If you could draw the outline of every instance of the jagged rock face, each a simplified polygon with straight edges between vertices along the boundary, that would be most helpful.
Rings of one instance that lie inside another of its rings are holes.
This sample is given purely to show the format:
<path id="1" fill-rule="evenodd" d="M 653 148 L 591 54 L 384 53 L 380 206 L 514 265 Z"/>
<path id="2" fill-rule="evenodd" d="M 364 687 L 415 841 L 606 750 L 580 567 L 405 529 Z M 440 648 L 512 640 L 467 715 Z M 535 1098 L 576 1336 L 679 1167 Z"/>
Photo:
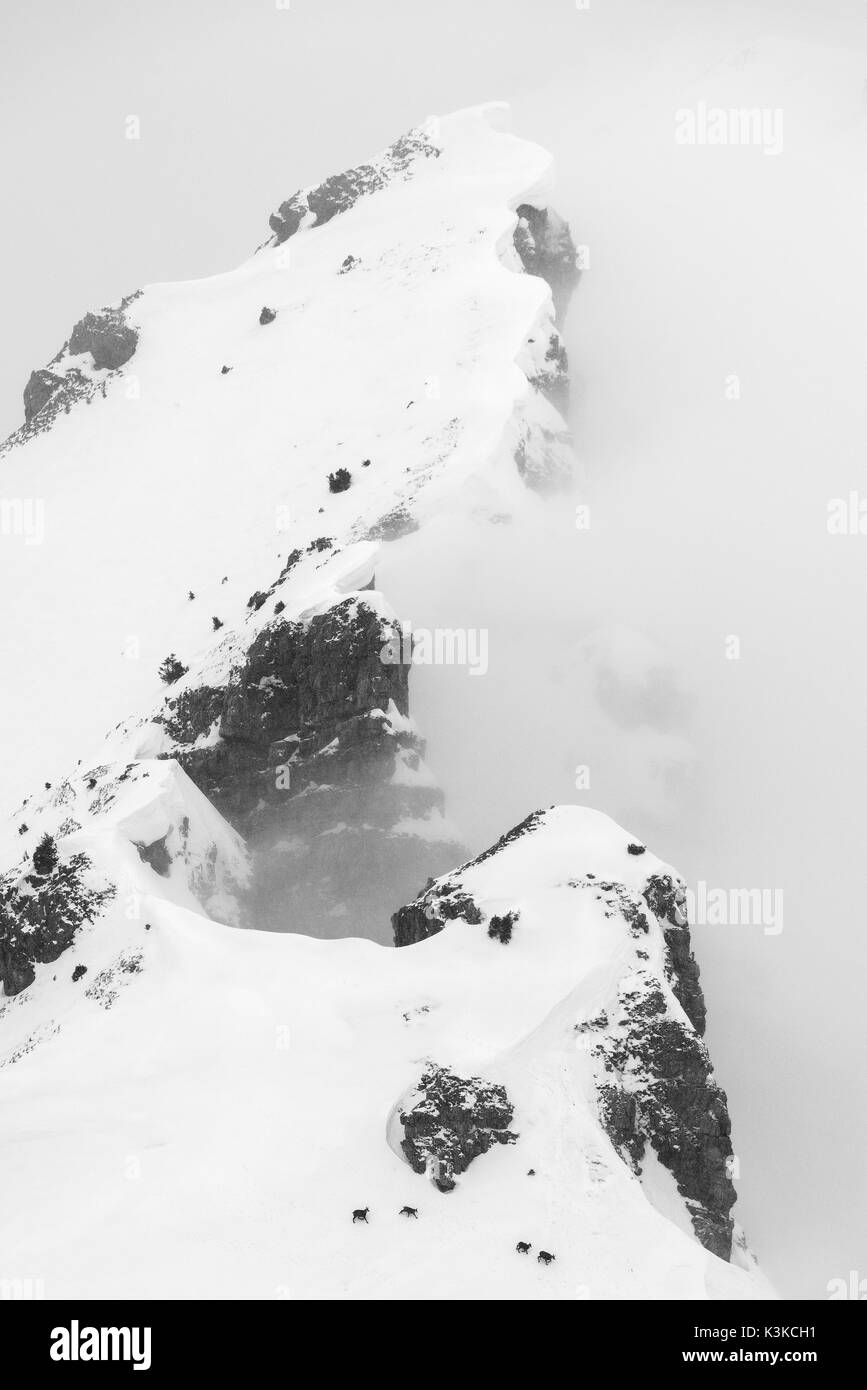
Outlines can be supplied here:
<path id="1" fill-rule="evenodd" d="M 365 603 L 350 598 L 306 622 L 274 622 L 260 633 L 224 689 L 200 687 L 168 700 L 163 723 L 177 746 L 173 753 L 193 780 L 248 843 L 255 857 L 249 911 L 258 926 L 320 934 L 382 936 L 390 905 L 383 897 L 391 884 L 395 902 L 461 853 L 454 841 L 432 842 L 411 833 L 412 824 L 443 810 L 442 792 L 418 776 L 423 742 L 404 725 L 408 709 L 408 666 L 381 660 L 381 651 L 393 636 L 393 628 Z M 207 747 L 190 747 L 216 725 L 219 737 Z"/>
<path id="2" fill-rule="evenodd" d="M 271 244 L 280 245 L 293 236 L 302 225 L 321 226 L 353 206 L 361 197 L 381 189 L 397 178 L 411 177 L 413 163 L 420 158 L 439 157 L 440 151 L 423 129 L 417 128 L 400 137 L 379 159 L 330 177 L 317 186 L 299 191 L 283 203 L 268 221 L 274 236 Z"/>
<path id="3" fill-rule="evenodd" d="M 167 701 L 166 729 L 179 746 L 177 756 L 190 776 L 246 839 L 313 781 L 301 769 L 323 769 L 323 752 L 329 769 L 370 754 L 383 722 L 369 719 L 373 710 L 385 711 L 392 700 L 400 714 L 407 714 L 408 694 L 407 667 L 380 662 L 379 652 L 386 639 L 378 615 L 365 605 L 349 599 L 306 623 L 276 621 L 263 630 L 250 646 L 242 666 L 233 671 L 226 688 L 198 687 Z M 219 720 L 219 741 L 213 747 L 184 750 L 208 733 Z M 278 769 L 289 764 L 289 787 L 277 785 Z M 338 750 L 329 747 L 340 733 L 344 740 Z"/>
<path id="4" fill-rule="evenodd" d="M 137 350 L 139 332 L 126 318 L 126 310 L 141 294 L 137 290 L 118 304 L 95 313 L 89 312 L 75 324 L 69 339 L 47 367 L 33 370 L 24 390 L 25 425 L 4 442 L 3 449 L 22 442 L 33 433 L 49 428 L 60 410 L 68 411 L 77 400 L 93 398 L 97 391 L 105 389 L 105 378 L 93 378 L 72 365 L 63 366 L 66 359 L 88 353 L 92 356 L 93 372 L 114 372 L 127 363 Z"/>
<path id="5" fill-rule="evenodd" d="M 127 323 L 121 309 L 104 309 L 99 314 L 87 313 L 73 328 L 68 347 L 70 355 L 91 352 L 95 369 L 115 370 L 124 365 L 134 354 L 138 341 L 138 331 Z"/>
<path id="6" fill-rule="evenodd" d="M 730 1259 L 733 1222 L 729 1213 L 736 1199 L 728 1162 L 732 1154 L 726 1096 L 713 1077 L 708 1051 L 695 1032 L 672 1014 L 658 983 L 649 973 L 636 971 L 630 980 L 621 983 L 619 1005 L 594 1053 L 602 1065 L 598 1090 L 601 1119 L 614 1145 L 638 1167 L 649 1143 L 673 1175 L 686 1202 L 699 1240 L 722 1259 Z"/>
<path id="7" fill-rule="evenodd" d="M 463 887 L 462 879 L 467 871 L 481 864 L 539 825 L 543 812 L 534 812 L 504 835 L 493 845 L 472 860 L 439 879 L 430 878 L 425 888 L 412 903 L 401 908 L 392 916 L 393 941 L 396 947 L 412 945 L 437 934 L 451 921 L 461 919 L 473 925 L 480 925 L 487 919 L 473 898 Z"/>
<path id="8" fill-rule="evenodd" d="M 529 204 L 522 204 L 517 208 L 518 222 L 514 235 L 514 244 L 526 272 L 543 278 L 551 287 L 557 325 L 561 327 L 572 294 L 580 278 L 576 248 L 568 224 L 552 209 L 538 209 Z"/>
<path id="9" fill-rule="evenodd" d="M 431 880 L 428 886 L 415 902 L 398 910 L 392 917 L 393 938 L 395 947 L 412 945 L 440 932 L 448 922 L 459 918 L 476 925 L 483 923 L 483 915 L 470 895 L 461 891 L 457 885 L 448 881 L 437 883 Z"/>
<path id="10" fill-rule="evenodd" d="M 49 874 L 28 873 L 18 876 L 9 873 L 0 880 L 0 980 L 7 996 L 16 995 L 34 981 L 36 964 L 54 961 L 69 947 L 83 922 L 90 921 L 115 894 L 113 886 L 95 889 L 84 883 L 84 876 L 92 866 L 84 854 L 76 854 L 55 866 Z"/>
<path id="11" fill-rule="evenodd" d="M 437 1188 L 443 1192 L 453 1191 L 456 1176 L 466 1171 L 470 1163 L 497 1143 L 508 1144 L 516 1142 L 518 1136 L 509 1129 L 515 1109 L 508 1098 L 504 1087 L 478 1078 L 462 1079 L 446 1068 L 432 1066 L 423 1073 L 412 1105 L 399 1113 L 405 1136 L 400 1145 L 414 1172 L 429 1175 Z"/>
<path id="12" fill-rule="evenodd" d="M 169 875 L 172 863 L 172 856 L 168 849 L 166 835 L 146 845 L 141 843 L 136 846 L 142 862 L 147 863 L 160 876 L 165 877 Z"/>
<path id="13" fill-rule="evenodd" d="M 36 415 L 45 407 L 59 391 L 63 390 L 66 379 L 46 369 L 37 369 L 32 372 L 24 391 L 25 421 L 29 422 Z"/>
<path id="14" fill-rule="evenodd" d="M 704 1036 L 706 1024 L 706 1007 L 699 981 L 700 970 L 691 950 L 691 941 L 687 918 L 687 904 L 685 884 L 669 875 L 654 875 L 648 880 L 644 896 L 651 910 L 663 926 L 665 942 L 669 953 L 669 981 L 674 993 L 699 1035 Z"/>

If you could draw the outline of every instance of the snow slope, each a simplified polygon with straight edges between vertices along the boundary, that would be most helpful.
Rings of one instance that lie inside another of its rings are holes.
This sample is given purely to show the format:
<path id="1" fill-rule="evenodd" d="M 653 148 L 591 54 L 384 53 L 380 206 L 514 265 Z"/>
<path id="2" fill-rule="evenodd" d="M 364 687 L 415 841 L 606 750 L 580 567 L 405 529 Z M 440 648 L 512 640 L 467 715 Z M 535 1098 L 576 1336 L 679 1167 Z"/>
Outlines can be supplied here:
<path id="1" fill-rule="evenodd" d="M 521 923 L 506 948 L 463 919 L 416 946 L 393 951 L 363 940 L 324 941 L 223 928 L 162 893 L 162 880 L 127 854 L 125 867 L 141 898 L 139 916 L 129 919 L 118 902 L 32 988 L 6 1003 L 0 1021 L 6 1049 L 41 1028 L 45 1039 L 11 1066 L 4 1050 L 0 1078 L 3 1113 L 13 1118 L 4 1141 L 7 1192 L 16 1196 L 4 1209 L 4 1267 L 45 1280 L 46 1296 L 321 1298 L 751 1298 L 772 1296 L 757 1271 L 718 1260 L 692 1237 L 670 1175 L 653 1165 L 641 1181 L 617 1154 L 600 1127 L 593 1093 L 591 1057 L 579 1025 L 596 1014 L 622 976 L 634 941 L 592 892 L 576 892 L 565 881 L 579 871 L 635 887 L 663 867 L 652 855 L 630 858 L 626 833 L 602 815 L 572 806 L 545 813 L 539 826 L 462 875 L 486 911 L 518 903 Z M 394 1142 L 395 1113 L 429 1060 L 505 1085 L 515 1109 L 516 1142 L 481 1155 L 447 1195 L 410 1169 Z M 351 1224 L 351 1211 L 369 1205 L 369 1226 Z M 654 922 L 647 948 L 659 956 L 662 933 Z M 547 1269 L 533 1257 L 540 1247 L 557 1255 Z M 419 1208 L 417 1222 L 398 1216 L 404 1203 Z M 529 1259 L 514 1252 L 519 1239 L 534 1245 Z M 82 962 L 89 974 L 73 984 L 72 967 Z"/>
<path id="2" fill-rule="evenodd" d="M 248 596 L 272 584 L 288 552 L 324 535 L 344 546 L 409 498 L 416 516 L 477 507 L 501 512 L 525 493 L 503 441 L 517 405 L 533 395 L 517 360 L 534 328 L 552 316 L 545 281 L 522 274 L 511 240 L 517 203 L 546 196 L 550 156 L 504 131 L 505 110 L 495 104 L 427 124 L 440 156 L 419 159 L 408 176 L 366 196 L 344 213 L 280 246 L 265 246 L 237 270 L 207 280 L 147 287 L 126 312 L 139 331 L 138 350 L 119 372 L 94 371 L 80 358 L 61 364 L 82 368 L 106 388 L 0 455 L 3 497 L 44 505 L 44 543 L 11 534 L 0 548 L 0 582 L 18 597 L 0 637 L 4 667 L 29 676 L 7 683 L 0 696 L 0 719 L 11 737 L 2 798 L 7 813 L 37 783 L 54 777 L 79 757 L 91 759 L 109 728 L 159 700 L 158 664 L 172 650 L 188 665 L 205 660 L 221 642 L 210 623 L 215 615 L 230 629 L 246 622 Z M 353 473 L 350 492 L 330 494 L 326 476 L 341 466 Z M 557 413 L 540 398 L 532 407 L 557 425 Z M 277 310 L 275 322 L 259 325 L 263 306 Z M 348 255 L 359 263 L 340 274 Z"/>
<path id="3" fill-rule="evenodd" d="M 7 1270 L 44 1280 L 47 1295 L 307 1297 L 766 1297 L 769 1291 L 740 1245 L 729 1265 L 699 1244 L 672 1178 L 650 1155 L 640 1176 L 614 1148 L 599 1120 L 597 1061 L 580 1029 L 636 970 L 636 946 L 627 919 L 574 879 L 594 875 L 637 893 L 659 862 L 627 852 L 628 835 L 603 817 L 571 806 L 546 813 L 536 830 L 461 871 L 486 916 L 518 908 L 521 927 L 505 947 L 467 919 L 400 951 L 359 939 L 323 940 L 234 928 L 251 865 L 246 846 L 171 756 L 156 667 L 171 650 L 190 668 L 172 696 L 223 687 L 258 638 L 291 621 L 308 622 L 345 601 L 388 626 L 396 616 L 374 585 L 384 517 L 411 517 L 400 543 L 406 569 L 443 530 L 527 522 L 543 505 L 525 484 L 517 458 L 542 469 L 545 438 L 559 450 L 564 420 L 532 381 L 543 368 L 555 321 L 546 281 L 524 273 L 513 239 L 521 205 L 547 206 L 551 162 L 543 151 L 508 134 L 505 109 L 495 104 L 426 123 L 406 164 L 329 220 L 266 244 L 238 270 L 206 281 L 147 288 L 123 310 L 139 341 L 120 371 L 61 354 L 51 370 L 80 372 L 81 394 L 44 429 L 32 422 L 0 455 L 5 496 L 44 503 L 44 538 L 11 534 L 0 550 L 4 584 L 20 596 L 3 628 L 8 681 L 0 711 L 9 734 L 0 861 L 27 883 L 27 856 L 49 832 L 64 858 L 82 852 L 116 895 L 55 959 L 36 960 L 33 979 L 0 1006 L 0 1105 L 12 1119 L 3 1140 L 8 1192 L 1 1249 Z M 447 1196 L 409 1167 L 399 1146 L 400 1112 L 429 1061 L 507 1088 L 518 1139 L 479 1156 Z M 452 835 L 438 812 L 394 828 L 409 839 Z M 432 777 L 404 748 L 390 776 L 424 790 Z M 666 975 L 664 927 L 649 925 L 645 971 Z M 548 1269 L 515 1254 L 518 1239 L 557 1254 Z M 412 732 L 409 716 L 394 707 L 374 712 L 396 732 Z M 332 493 L 328 473 L 349 469 L 352 488 Z M 690 1028 L 673 993 L 664 985 L 665 1007 Z M 352 1226 L 351 1209 L 370 1205 L 370 1226 Z M 200 750 L 223 737 L 216 722 L 200 735 Z M 397 1216 L 403 1203 L 419 1207 L 418 1223 Z"/>

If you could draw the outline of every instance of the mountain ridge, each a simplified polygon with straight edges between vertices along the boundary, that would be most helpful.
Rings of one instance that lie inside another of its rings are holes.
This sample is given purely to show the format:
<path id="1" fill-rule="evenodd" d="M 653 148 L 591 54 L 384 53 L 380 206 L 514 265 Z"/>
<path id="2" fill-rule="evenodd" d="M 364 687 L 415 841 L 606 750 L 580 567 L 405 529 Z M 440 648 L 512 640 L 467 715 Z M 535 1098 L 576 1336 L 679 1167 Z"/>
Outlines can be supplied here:
<path id="1" fill-rule="evenodd" d="M 405 1286 L 406 1269 L 375 1234 L 372 1263 L 332 1204 L 424 1202 L 408 1295 L 540 1297 L 611 1296 L 768 1296 L 732 1220 L 727 1109 L 702 1042 L 703 1004 L 674 874 L 606 817 L 572 806 L 538 812 L 469 861 L 411 715 L 406 623 L 375 584 L 378 559 L 392 545 L 410 567 L 427 524 L 461 511 L 476 530 L 522 522 L 567 493 L 575 466 L 567 424 L 568 364 L 557 327 L 577 278 L 574 242 L 549 205 L 550 157 L 506 133 L 506 109 L 497 103 L 431 122 L 394 153 L 292 196 L 272 219 L 273 238 L 237 271 L 202 282 L 153 287 L 79 323 L 54 362 L 30 379 L 27 423 L 5 446 L 3 468 L 46 484 L 46 543 L 9 553 L 12 577 L 29 581 L 17 632 L 23 664 L 48 673 L 23 702 L 13 691 L 11 726 L 37 730 L 52 759 L 62 747 L 69 774 L 24 797 L 5 825 L 0 902 L 2 1081 L 28 1157 L 13 1179 L 22 1195 L 41 1180 L 46 1230 L 38 1237 L 13 1217 L 10 1250 L 39 1259 L 58 1289 L 91 1295 L 110 1270 L 124 1296 L 177 1285 L 174 1264 L 194 1270 L 195 1292 L 261 1297 L 302 1286 L 323 1296 L 386 1297 Z M 20 896 L 47 836 L 61 871 L 73 861 L 112 891 L 62 937 L 20 932 Z M 514 1266 L 513 1207 L 534 1243 L 570 1242 L 544 1286 Z M 45 1115 L 69 1139 L 68 1171 L 58 1187 L 46 1179 Z M 94 694 L 119 717 L 109 735 L 73 767 L 79 739 L 95 735 Z M 140 1267 L 123 1271 L 106 1235 L 114 1210 Z M 22 737 L 16 779 L 32 772 L 33 736 Z M 72 1185 L 87 1226 L 56 1205 Z M 168 690 L 140 672 L 164 659 Z M 71 1271 L 58 1254 L 71 1237 L 79 1262 Z M 393 912 L 397 950 L 384 949 Z M 65 671 L 60 717 L 56 663 Z M 100 543 L 81 554 L 89 526 Z"/>

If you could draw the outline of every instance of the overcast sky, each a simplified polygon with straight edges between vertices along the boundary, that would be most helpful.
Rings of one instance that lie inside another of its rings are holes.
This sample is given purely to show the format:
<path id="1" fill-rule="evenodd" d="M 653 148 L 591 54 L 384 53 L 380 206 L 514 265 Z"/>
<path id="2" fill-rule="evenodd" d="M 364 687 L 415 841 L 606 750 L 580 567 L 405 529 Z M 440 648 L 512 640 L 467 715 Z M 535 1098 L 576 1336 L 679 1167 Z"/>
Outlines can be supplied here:
<path id="1" fill-rule="evenodd" d="M 570 0 L 353 0 L 154 0 L 136 7 L 97 0 L 5 6 L 0 141 L 4 175 L 0 435 L 22 421 L 21 392 L 30 371 L 54 355 L 81 314 L 153 281 L 207 276 L 237 265 L 268 235 L 268 212 L 298 187 L 368 157 L 427 115 L 497 98 L 512 103 L 514 130 L 548 147 L 557 158 L 561 205 L 591 257 L 568 327 L 578 386 L 575 424 L 585 476 L 601 525 L 587 564 L 597 598 L 592 623 L 629 624 L 657 644 L 689 695 L 673 726 L 692 759 L 691 784 L 655 817 L 637 793 L 625 737 L 608 736 L 599 807 L 623 818 L 694 881 L 785 889 L 786 925 L 783 934 L 695 932 L 709 1004 L 711 1052 L 730 1098 L 741 1173 L 739 1215 L 768 1273 L 784 1293 L 823 1297 L 828 1280 L 865 1268 L 863 1005 L 867 743 L 863 625 L 867 537 L 830 540 L 824 523 L 827 499 L 867 485 L 864 475 L 864 193 L 867 33 L 862 0 L 766 0 L 720 5 L 709 0 L 593 0 L 586 11 Z M 674 111 L 702 100 L 784 111 L 784 152 L 679 149 L 673 140 Z M 486 798 L 462 782 L 465 749 L 451 742 L 420 681 L 421 720 L 447 794 L 473 832 L 502 831 L 509 790 Z M 511 768 L 515 811 L 572 797 L 567 779 L 551 776 L 553 737 Z M 573 702 L 573 727 L 556 726 L 564 767 L 582 759 L 582 712 Z M 733 632 L 744 642 L 741 662 L 725 661 L 722 641 Z M 579 642 L 562 611 L 552 596 L 552 622 Z M 732 374 L 741 382 L 737 403 L 723 395 Z M 553 661 L 536 679 L 562 685 Z M 492 779 L 504 761 L 495 749 L 486 766 Z M 127 139 L 129 116 L 140 121 L 140 139 Z"/>

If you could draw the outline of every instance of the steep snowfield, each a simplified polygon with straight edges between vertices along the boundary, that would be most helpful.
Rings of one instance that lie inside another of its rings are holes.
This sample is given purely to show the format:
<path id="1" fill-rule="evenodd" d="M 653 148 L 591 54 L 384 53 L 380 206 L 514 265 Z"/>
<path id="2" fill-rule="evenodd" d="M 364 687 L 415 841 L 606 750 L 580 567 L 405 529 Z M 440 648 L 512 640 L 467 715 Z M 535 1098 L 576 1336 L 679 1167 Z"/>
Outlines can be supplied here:
<path id="1" fill-rule="evenodd" d="M 211 616 L 233 627 L 245 619 L 248 596 L 273 582 L 288 551 L 325 535 L 344 545 L 410 496 L 416 516 L 459 503 L 501 511 L 523 494 L 511 457 L 498 451 L 517 402 L 532 393 L 516 361 L 535 325 L 550 317 L 550 294 L 543 280 L 523 275 L 511 241 L 516 206 L 530 194 L 544 198 L 551 160 L 545 152 L 502 131 L 505 109 L 491 105 L 427 124 L 439 157 L 418 158 L 408 177 L 367 195 L 346 212 L 280 246 L 264 246 L 236 271 L 202 281 L 147 287 L 126 312 L 141 334 L 135 354 L 99 393 L 0 458 L 4 498 L 44 503 L 44 544 L 11 535 L 0 549 L 4 593 L 15 593 L 1 637 L 4 668 L 22 674 L 0 693 L 0 719 L 9 736 L 2 799 L 5 809 L 80 757 L 91 758 L 110 727 L 159 699 L 158 664 L 172 650 L 190 665 L 220 644 Z M 327 475 L 343 466 L 353 474 L 349 492 L 330 494 Z M 264 306 L 278 311 L 273 323 L 258 323 Z M 349 255 L 358 263 L 340 274 Z"/>
<path id="2" fill-rule="evenodd" d="M 562 432 L 563 418 L 531 381 L 543 369 L 554 323 L 549 285 L 523 272 L 513 239 L 520 205 L 547 206 L 549 156 L 505 131 L 506 111 L 496 104 L 427 123 L 406 168 L 325 223 L 263 247 L 237 271 L 202 282 L 148 288 L 124 310 L 140 340 L 119 374 L 63 357 L 52 369 L 81 371 L 97 388 L 44 430 L 28 427 L 0 456 L 4 496 L 45 502 L 43 543 L 12 535 L 0 550 L 5 585 L 20 596 L 3 627 L 6 665 L 18 674 L 0 696 L 7 743 L 0 859 L 26 891 L 41 836 L 56 836 L 62 859 L 83 853 L 116 894 L 59 956 L 35 956 L 30 980 L 0 1003 L 0 1102 L 5 1116 L 3 1270 L 44 1280 L 48 1296 L 533 1298 L 766 1297 L 770 1292 L 739 1241 L 730 1265 L 699 1244 L 671 1174 L 649 1156 L 640 1175 L 616 1152 L 599 1119 L 597 1065 L 585 1030 L 637 972 L 669 979 L 663 922 L 650 923 L 643 954 L 626 919 L 588 885 L 593 876 L 638 895 L 661 865 L 604 816 L 569 806 L 546 812 L 536 828 L 460 871 L 486 918 L 517 909 L 521 925 L 507 946 L 460 917 L 435 936 L 395 951 L 362 939 L 325 940 L 238 930 L 239 902 L 252 871 L 248 847 L 180 767 L 159 714 L 158 664 L 172 650 L 191 668 L 172 696 L 220 690 L 259 636 L 347 604 L 388 627 L 396 615 L 373 583 L 389 545 L 371 537 L 382 518 L 408 512 L 417 527 L 398 542 L 404 574 L 459 534 L 465 560 L 477 535 L 541 523 L 543 504 L 522 481 L 515 446 Z M 480 1154 L 448 1195 L 411 1169 L 400 1150 L 400 1112 L 429 1062 L 506 1088 L 518 1139 Z M 389 786 L 426 789 L 434 780 L 409 743 L 396 746 Z M 454 838 L 437 806 L 390 828 L 409 839 Z M 411 719 L 393 703 L 371 712 L 393 733 L 413 734 Z M 668 984 L 659 984 L 664 1005 L 686 1034 L 692 1026 Z M 353 475 L 349 491 L 330 492 L 327 476 L 342 467 Z M 196 752 L 222 738 L 217 720 L 197 734 Z M 350 1224 L 352 1208 L 370 1206 L 370 1226 Z M 533 1258 L 540 1247 L 557 1255 L 546 1269 Z M 419 1207 L 418 1222 L 398 1217 L 402 1204 Z M 529 1260 L 514 1253 L 517 1240 L 533 1243 Z"/>
<path id="3" fill-rule="evenodd" d="M 46 1296 L 369 1298 L 750 1298 L 771 1296 L 759 1274 L 709 1255 L 693 1238 L 669 1173 L 650 1162 L 642 1184 L 610 1146 L 597 1121 L 588 1044 L 576 1026 L 597 1013 L 625 968 L 631 938 L 592 893 L 575 893 L 565 879 L 590 872 L 635 889 L 662 866 L 653 856 L 630 857 L 627 834 L 600 814 L 568 806 L 545 814 L 541 826 L 465 872 L 463 881 L 487 911 L 518 903 L 521 923 L 508 947 L 491 940 L 483 928 L 457 919 L 428 941 L 397 951 L 354 939 L 328 942 L 227 929 L 166 898 L 156 874 L 127 854 L 127 883 L 142 895 L 137 918 L 127 919 L 120 901 L 0 1016 L 5 1048 L 41 1026 L 45 1040 L 0 1074 L 5 1131 L 4 1269 L 45 1280 Z M 395 1145 L 395 1110 L 411 1091 L 427 1059 L 507 1086 L 519 1141 L 479 1156 L 448 1195 L 412 1171 Z M 350 1223 L 354 1207 L 371 1207 L 368 1227 Z M 540 1247 L 557 1255 L 547 1269 L 534 1259 Z M 654 925 L 647 947 L 658 957 L 662 935 Z M 398 1216 L 404 1203 L 419 1209 L 417 1222 Z M 514 1252 L 519 1239 L 534 1245 L 529 1259 Z M 89 973 L 73 984 L 71 970 L 84 962 Z"/>

